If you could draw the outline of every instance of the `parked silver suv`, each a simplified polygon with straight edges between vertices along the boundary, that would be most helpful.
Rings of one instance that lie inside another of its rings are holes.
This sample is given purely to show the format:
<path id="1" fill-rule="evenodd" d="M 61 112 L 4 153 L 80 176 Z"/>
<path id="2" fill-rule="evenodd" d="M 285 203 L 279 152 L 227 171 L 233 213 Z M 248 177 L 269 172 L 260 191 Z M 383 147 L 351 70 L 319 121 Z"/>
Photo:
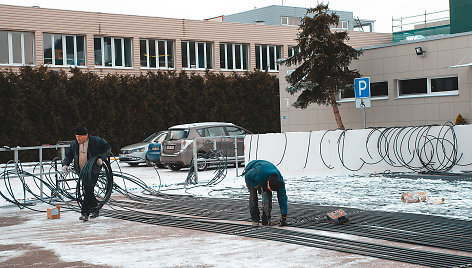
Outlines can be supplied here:
<path id="1" fill-rule="evenodd" d="M 168 132 L 163 131 L 154 133 L 141 142 L 126 146 L 121 148 L 119 158 L 120 162 L 124 162 L 131 166 L 137 166 L 141 163 L 145 163 L 150 165 L 148 159 L 147 160 L 146 155 L 150 143 L 154 143 L 161 142 L 164 138 L 167 133 Z"/>
<path id="2" fill-rule="evenodd" d="M 197 152 L 199 157 L 204 155 L 214 149 L 219 150 L 229 157 L 234 157 L 235 153 L 235 136 L 238 136 L 237 140 L 237 154 L 242 163 L 244 156 L 244 140 L 243 136 L 251 133 L 243 128 L 230 123 L 216 122 L 207 122 L 203 123 L 197 123 L 180 125 L 174 126 L 168 129 L 168 133 L 162 144 L 162 151 L 160 159 L 162 164 L 166 165 L 173 170 L 179 170 L 183 167 L 190 167 L 193 157 L 194 138 L 197 138 Z M 206 164 L 204 163 L 198 167 L 201 170 L 206 168 Z"/>

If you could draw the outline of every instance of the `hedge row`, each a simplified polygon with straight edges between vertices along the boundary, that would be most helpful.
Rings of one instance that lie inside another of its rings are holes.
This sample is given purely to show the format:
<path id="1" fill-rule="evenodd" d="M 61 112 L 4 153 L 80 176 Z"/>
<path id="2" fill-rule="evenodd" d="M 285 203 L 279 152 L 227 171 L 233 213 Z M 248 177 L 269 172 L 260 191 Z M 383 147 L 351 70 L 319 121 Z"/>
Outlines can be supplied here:
<path id="1" fill-rule="evenodd" d="M 280 132 L 278 79 L 266 73 L 255 71 L 241 75 L 235 74 L 228 76 L 208 72 L 204 76 L 182 72 L 150 72 L 141 76 L 111 74 L 104 77 L 74 69 L 68 74 L 62 71 L 53 71 L 43 67 L 36 68 L 24 67 L 19 72 L 7 71 L 0 71 L 0 146 L 31 146 L 43 144 L 55 144 L 59 141 L 74 139 L 74 128 L 79 125 L 87 126 L 90 134 L 100 136 L 107 140 L 112 146 L 114 154 L 118 154 L 121 147 L 140 141 L 151 134 L 177 124 L 210 121 L 221 121 L 234 123 L 255 133 Z"/>

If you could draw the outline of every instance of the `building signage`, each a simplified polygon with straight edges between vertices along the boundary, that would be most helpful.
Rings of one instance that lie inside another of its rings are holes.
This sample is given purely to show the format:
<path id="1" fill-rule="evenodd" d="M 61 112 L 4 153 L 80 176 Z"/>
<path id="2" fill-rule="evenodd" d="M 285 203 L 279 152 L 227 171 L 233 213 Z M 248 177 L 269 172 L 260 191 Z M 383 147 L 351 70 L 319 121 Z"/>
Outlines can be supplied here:
<path id="1" fill-rule="evenodd" d="M 357 78 L 354 80 L 355 88 L 355 98 L 370 98 L 371 94 L 370 93 L 370 78 L 368 77 L 365 77 L 361 78 Z"/>

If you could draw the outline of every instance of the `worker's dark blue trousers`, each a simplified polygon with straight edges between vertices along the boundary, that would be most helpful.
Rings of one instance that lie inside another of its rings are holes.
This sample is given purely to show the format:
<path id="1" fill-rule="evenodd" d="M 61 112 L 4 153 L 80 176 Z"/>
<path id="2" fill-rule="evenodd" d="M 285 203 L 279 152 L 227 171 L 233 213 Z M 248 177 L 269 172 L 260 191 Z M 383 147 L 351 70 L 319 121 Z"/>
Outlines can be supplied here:
<path id="1" fill-rule="evenodd" d="M 99 173 L 95 172 L 92 172 L 91 177 L 92 182 L 86 185 L 89 187 L 84 187 L 83 196 L 83 204 L 81 208 L 81 214 L 84 215 L 89 215 L 94 212 L 98 209 L 98 201 L 95 196 L 94 189 L 98 179 Z"/>
<path id="2" fill-rule="evenodd" d="M 249 208 L 252 222 L 258 222 L 261 220 L 260 216 L 258 200 L 258 194 L 257 189 L 251 186 L 247 185 L 248 189 L 250 193 L 249 202 Z M 262 194 L 262 224 L 267 225 L 270 220 L 271 216 L 272 204 L 272 192 L 270 191 L 263 191 Z"/>

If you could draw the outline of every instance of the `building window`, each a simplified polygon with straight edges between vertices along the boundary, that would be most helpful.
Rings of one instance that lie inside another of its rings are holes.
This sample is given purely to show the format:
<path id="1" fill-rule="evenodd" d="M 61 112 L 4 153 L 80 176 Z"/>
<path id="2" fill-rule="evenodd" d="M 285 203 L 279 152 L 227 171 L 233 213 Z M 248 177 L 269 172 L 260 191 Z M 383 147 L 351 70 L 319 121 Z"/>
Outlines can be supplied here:
<path id="1" fill-rule="evenodd" d="M 336 29 L 348 30 L 349 28 L 349 21 L 338 21 L 340 22 L 336 25 L 331 25 L 331 28 Z"/>
<path id="2" fill-rule="evenodd" d="M 387 81 L 383 81 L 381 82 L 374 82 L 370 83 L 370 88 L 371 98 L 377 98 L 388 97 L 388 83 Z M 353 87 L 349 88 L 348 88 L 341 92 L 341 99 L 344 99 L 355 98 L 354 88 Z"/>
<path id="3" fill-rule="evenodd" d="M 458 77 L 447 77 L 445 78 L 432 78 L 431 81 L 431 91 L 432 93 L 437 92 L 456 91 L 458 91 Z"/>
<path id="4" fill-rule="evenodd" d="M 142 67 L 151 68 L 167 69 L 174 68 L 174 57 L 173 53 L 174 49 L 174 41 L 169 40 L 140 39 L 140 61 Z"/>
<path id="5" fill-rule="evenodd" d="M 55 66 L 85 66 L 85 41 L 84 36 L 67 35 L 49 34 L 43 34 L 43 54 L 44 58 L 43 63 L 48 64 Z"/>
<path id="6" fill-rule="evenodd" d="M 371 97 L 383 97 L 388 96 L 388 82 L 386 81 L 382 81 L 384 82 L 376 82 L 370 83 Z"/>
<path id="7" fill-rule="evenodd" d="M 34 61 L 34 37 L 33 33 L 27 32 L 18 32 L 0 31 L 0 64 L 9 65 L 32 65 Z"/>
<path id="8" fill-rule="evenodd" d="M 427 92 L 427 79 L 425 78 L 421 78 L 419 79 L 399 80 L 399 94 L 400 96 L 405 95 L 422 94 L 426 94 Z"/>
<path id="9" fill-rule="evenodd" d="M 281 46 L 267 45 L 256 45 L 255 48 L 256 48 L 255 52 L 256 64 L 256 69 L 268 71 L 278 71 L 279 67 L 279 65 L 277 61 L 282 57 L 282 51 Z"/>
<path id="10" fill-rule="evenodd" d="M 436 78 L 423 78 L 403 80 L 398 80 L 398 96 L 423 95 L 446 95 L 457 94 L 458 90 L 458 77 L 438 77 Z"/>
<path id="11" fill-rule="evenodd" d="M 288 46 L 288 57 L 291 57 L 299 53 L 299 48 L 295 46 Z"/>
<path id="12" fill-rule="evenodd" d="M 212 69 L 213 67 L 212 47 L 212 43 L 208 42 L 203 42 L 183 41 L 181 42 L 182 60 L 182 68 L 189 69 L 199 69 L 203 70 L 208 69 Z"/>
<path id="13" fill-rule="evenodd" d="M 132 59 L 131 38 L 99 37 L 94 37 L 94 51 L 95 65 L 105 67 L 132 67 Z"/>
<path id="14" fill-rule="evenodd" d="M 282 25 L 299 26 L 301 22 L 301 18 L 299 17 L 281 17 L 281 23 Z"/>
<path id="15" fill-rule="evenodd" d="M 220 68 L 227 70 L 248 70 L 248 44 L 242 44 L 220 43 Z"/>

